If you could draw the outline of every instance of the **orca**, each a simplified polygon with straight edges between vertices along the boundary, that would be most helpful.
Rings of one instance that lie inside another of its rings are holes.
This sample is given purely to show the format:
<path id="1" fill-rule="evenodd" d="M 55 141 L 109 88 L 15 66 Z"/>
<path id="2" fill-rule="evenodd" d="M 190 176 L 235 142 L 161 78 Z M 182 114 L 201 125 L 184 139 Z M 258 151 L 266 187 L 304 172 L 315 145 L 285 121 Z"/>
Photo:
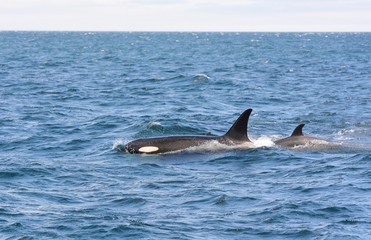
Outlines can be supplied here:
<path id="1" fill-rule="evenodd" d="M 299 147 L 306 148 L 304 147 L 313 148 L 317 148 L 330 147 L 331 143 L 323 139 L 313 137 L 309 136 L 305 136 L 302 131 L 302 130 L 305 125 L 306 124 L 299 124 L 294 130 L 291 135 L 291 136 L 275 141 L 274 143 L 279 146 L 283 147 L 292 148 Z"/>
<path id="2" fill-rule="evenodd" d="M 248 109 L 243 112 L 228 131 L 227 133 L 221 136 L 173 136 L 152 138 L 142 139 L 138 139 L 130 142 L 125 145 L 125 151 L 132 154 L 159 154 L 172 152 L 176 152 L 188 149 L 195 147 L 196 148 L 204 146 L 210 143 L 215 143 L 224 145 L 229 146 L 241 147 L 246 148 L 253 148 L 254 144 L 250 140 L 247 134 L 248 122 L 252 109 Z"/>

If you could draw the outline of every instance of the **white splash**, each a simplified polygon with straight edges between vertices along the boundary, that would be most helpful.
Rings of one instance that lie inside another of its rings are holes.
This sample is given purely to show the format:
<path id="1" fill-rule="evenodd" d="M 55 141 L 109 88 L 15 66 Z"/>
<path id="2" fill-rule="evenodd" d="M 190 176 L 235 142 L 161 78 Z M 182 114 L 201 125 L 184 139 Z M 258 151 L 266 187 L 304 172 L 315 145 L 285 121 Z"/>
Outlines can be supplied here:
<path id="1" fill-rule="evenodd" d="M 194 78 L 196 80 L 202 80 L 200 81 L 205 80 L 209 80 L 210 78 L 207 74 L 201 73 L 197 74 L 196 74 Z"/>
<path id="2" fill-rule="evenodd" d="M 347 141 L 355 139 L 355 134 L 360 134 L 367 133 L 367 130 L 360 128 L 358 129 L 343 129 L 335 132 L 335 140 L 338 141 Z"/>
<path id="3" fill-rule="evenodd" d="M 117 138 L 113 144 L 112 149 L 112 150 L 119 151 L 123 151 L 125 144 L 121 141 L 123 140 L 118 139 Z"/>
<path id="4" fill-rule="evenodd" d="M 271 147 L 275 145 L 275 144 L 271 137 L 267 136 L 262 136 L 257 139 L 251 141 L 254 143 L 255 147 Z"/>
<path id="5" fill-rule="evenodd" d="M 147 126 L 150 127 L 157 126 L 161 126 L 161 123 L 156 121 L 152 121 L 148 123 Z"/>

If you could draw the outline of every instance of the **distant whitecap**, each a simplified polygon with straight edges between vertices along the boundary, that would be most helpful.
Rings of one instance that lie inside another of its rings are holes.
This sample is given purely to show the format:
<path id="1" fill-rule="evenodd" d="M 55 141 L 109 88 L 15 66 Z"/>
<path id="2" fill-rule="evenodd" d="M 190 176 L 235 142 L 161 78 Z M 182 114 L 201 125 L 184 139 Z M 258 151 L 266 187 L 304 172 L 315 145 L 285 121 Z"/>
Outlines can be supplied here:
<path id="1" fill-rule="evenodd" d="M 149 122 L 147 126 L 150 128 L 152 127 L 161 126 L 161 123 L 156 121 L 153 121 Z"/>
<path id="2" fill-rule="evenodd" d="M 197 74 L 194 76 L 194 80 L 204 81 L 205 80 L 209 80 L 210 78 L 207 74 L 199 73 L 201 74 Z"/>

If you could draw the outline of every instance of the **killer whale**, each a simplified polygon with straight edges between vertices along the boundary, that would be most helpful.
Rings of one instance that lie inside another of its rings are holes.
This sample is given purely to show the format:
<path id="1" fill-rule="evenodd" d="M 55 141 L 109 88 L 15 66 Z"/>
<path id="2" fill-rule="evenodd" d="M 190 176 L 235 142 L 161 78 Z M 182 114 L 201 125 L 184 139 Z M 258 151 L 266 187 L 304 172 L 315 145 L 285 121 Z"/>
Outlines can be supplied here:
<path id="1" fill-rule="evenodd" d="M 299 124 L 294 130 L 290 136 L 276 141 L 274 143 L 279 146 L 284 147 L 290 148 L 307 146 L 309 148 L 320 148 L 329 147 L 334 143 L 331 143 L 323 139 L 318 138 L 304 135 L 302 130 L 305 125 L 306 124 Z"/>
<path id="2" fill-rule="evenodd" d="M 218 142 L 217 143 L 229 146 L 242 146 L 242 145 L 246 148 L 251 148 L 255 146 L 248 137 L 247 130 L 248 126 L 248 122 L 252 109 L 247 109 L 242 113 L 232 126 L 227 132 L 227 133 L 221 136 L 176 136 L 162 137 L 142 139 L 138 139 L 130 142 L 125 145 L 125 151 L 132 154 L 157 154 L 180 151 L 194 147 L 198 147 L 214 141 Z"/>
<path id="3" fill-rule="evenodd" d="M 299 124 L 294 130 L 291 135 L 291 136 L 278 140 L 274 142 L 277 146 L 291 149 L 296 150 L 309 150 L 331 152 L 351 153 L 355 152 L 358 153 L 363 151 L 370 152 L 370 146 L 366 145 L 352 145 L 346 144 L 339 142 L 333 142 L 323 139 L 304 135 L 302 130 L 305 124 Z"/>

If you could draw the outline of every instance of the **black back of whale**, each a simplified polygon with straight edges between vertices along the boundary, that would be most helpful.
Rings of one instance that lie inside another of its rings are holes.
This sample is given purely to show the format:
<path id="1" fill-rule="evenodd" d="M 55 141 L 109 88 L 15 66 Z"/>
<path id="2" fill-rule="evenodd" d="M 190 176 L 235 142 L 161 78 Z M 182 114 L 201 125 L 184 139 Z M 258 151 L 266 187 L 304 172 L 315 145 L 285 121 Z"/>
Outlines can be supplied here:
<path id="1" fill-rule="evenodd" d="M 253 109 L 247 109 L 242 113 L 225 135 L 216 137 L 210 136 L 176 136 L 164 137 L 141 139 L 135 140 L 126 144 L 125 147 L 125 151 L 129 153 L 147 153 L 154 154 L 170 152 L 181 150 L 202 145 L 210 141 L 215 140 L 222 144 L 231 145 L 235 145 L 240 144 L 246 142 L 251 142 L 248 137 L 247 132 L 248 121 L 251 113 Z"/>

